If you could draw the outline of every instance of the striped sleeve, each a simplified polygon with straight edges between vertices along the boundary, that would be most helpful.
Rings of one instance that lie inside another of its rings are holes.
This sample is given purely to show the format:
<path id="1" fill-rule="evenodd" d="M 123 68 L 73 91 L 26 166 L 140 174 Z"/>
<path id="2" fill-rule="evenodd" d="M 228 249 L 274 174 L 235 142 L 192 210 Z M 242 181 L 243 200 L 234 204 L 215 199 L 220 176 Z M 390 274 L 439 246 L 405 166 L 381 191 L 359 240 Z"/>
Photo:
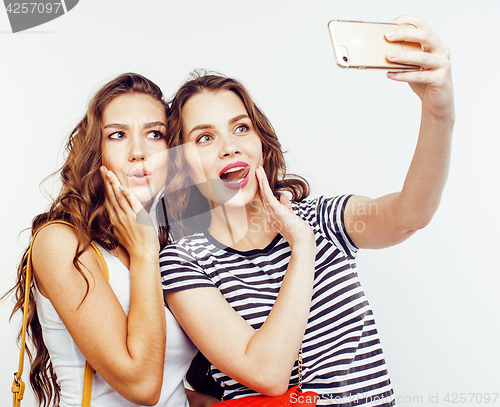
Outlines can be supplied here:
<path id="1" fill-rule="evenodd" d="M 189 252 L 183 247 L 174 243 L 164 248 L 160 254 L 160 265 L 162 284 L 164 293 L 180 291 L 188 289 L 206 287 L 215 287 L 215 285 Z"/>
<path id="2" fill-rule="evenodd" d="M 319 226 L 321 230 L 327 237 L 331 241 L 340 249 L 345 253 L 348 258 L 353 259 L 357 256 L 358 249 L 349 236 L 344 221 L 344 216 L 347 203 L 349 199 L 352 195 L 343 195 L 331 198 L 320 197 L 317 201 L 316 214 Z"/>

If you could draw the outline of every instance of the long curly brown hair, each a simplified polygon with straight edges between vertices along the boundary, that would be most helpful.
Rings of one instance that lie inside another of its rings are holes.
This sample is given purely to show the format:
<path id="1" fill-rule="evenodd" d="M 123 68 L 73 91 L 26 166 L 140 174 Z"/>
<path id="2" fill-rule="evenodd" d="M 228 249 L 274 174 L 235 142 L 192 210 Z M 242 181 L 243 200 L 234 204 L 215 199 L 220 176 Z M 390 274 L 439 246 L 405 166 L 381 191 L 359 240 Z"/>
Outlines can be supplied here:
<path id="1" fill-rule="evenodd" d="M 281 145 L 271 124 L 265 115 L 257 106 L 244 86 L 235 79 L 227 77 L 219 73 L 196 70 L 191 73 L 191 78 L 181 86 L 170 102 L 170 114 L 168 118 L 169 125 L 167 143 L 169 147 L 168 178 L 166 185 L 165 197 L 167 198 L 169 210 L 168 214 L 173 233 L 176 238 L 185 235 L 207 228 L 209 224 L 209 217 L 201 217 L 194 221 L 186 221 L 194 215 L 209 211 L 209 205 L 206 199 L 193 184 L 190 179 L 182 148 L 173 148 L 183 145 L 183 125 L 182 116 L 183 108 L 189 99 L 198 94 L 206 91 L 216 93 L 222 91 L 230 91 L 236 94 L 242 101 L 247 111 L 248 115 L 262 142 L 263 158 L 263 167 L 266 173 L 271 189 L 276 197 L 285 191 L 290 193 L 292 200 L 301 201 L 309 195 L 310 190 L 309 185 L 305 179 L 299 176 L 287 173 L 285 160 Z"/>
<path id="2" fill-rule="evenodd" d="M 102 164 L 101 139 L 101 118 L 104 110 L 113 99 L 123 94 L 136 93 L 149 95 L 163 104 L 167 113 L 168 107 L 158 86 L 143 76 L 131 72 L 119 76 L 102 87 L 92 98 L 84 117 L 72 132 L 66 146 L 67 159 L 60 170 L 62 185 L 61 191 L 47 212 L 38 215 L 32 220 L 31 237 L 44 224 L 53 220 L 64 220 L 75 226 L 79 241 L 73 261 L 75 267 L 86 281 L 88 294 L 89 284 L 80 267 L 79 257 L 89 246 L 92 240 L 110 251 L 118 246 L 118 241 L 112 232 L 108 215 L 105 206 L 105 190 L 103 181 L 99 170 Z M 43 407 L 51 405 L 59 406 L 60 390 L 54 370 L 42 337 L 42 331 L 36 309 L 34 284 L 32 280 L 30 291 L 27 334 L 28 338 L 26 349 L 31 365 L 30 382 L 38 404 Z M 13 292 L 15 304 L 11 317 L 17 312 L 24 312 L 23 302 L 26 283 L 26 269 L 28 253 L 28 248 L 24 253 L 17 272 L 17 283 L 3 298 Z M 169 240 L 168 225 L 159 226 L 160 247 L 164 248 Z M 22 335 L 20 329 L 18 339 Z"/>

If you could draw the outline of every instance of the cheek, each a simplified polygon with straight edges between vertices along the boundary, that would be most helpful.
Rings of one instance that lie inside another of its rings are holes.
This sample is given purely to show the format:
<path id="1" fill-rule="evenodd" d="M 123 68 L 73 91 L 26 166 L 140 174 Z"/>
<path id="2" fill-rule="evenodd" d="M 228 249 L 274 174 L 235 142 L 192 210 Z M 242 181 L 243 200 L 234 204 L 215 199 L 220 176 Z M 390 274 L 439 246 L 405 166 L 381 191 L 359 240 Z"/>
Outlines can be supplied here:
<path id="1" fill-rule="evenodd" d="M 102 165 L 103 165 L 109 168 L 109 161 L 110 163 L 109 156 L 109 149 L 105 143 L 102 143 L 101 149 L 102 157 Z"/>
<path id="2" fill-rule="evenodd" d="M 168 150 L 165 149 L 154 154 L 147 158 L 146 163 L 148 161 L 152 162 L 157 170 L 160 170 L 167 167 L 168 159 Z"/>
<path id="3" fill-rule="evenodd" d="M 156 182 L 162 185 L 166 182 L 167 175 L 168 169 L 168 155 L 167 150 L 163 151 L 163 152 L 155 154 L 152 158 L 154 158 L 154 164 L 155 172 L 157 173 Z"/>
<path id="4" fill-rule="evenodd" d="M 121 144 L 117 143 L 103 141 L 102 146 L 102 164 L 107 167 L 107 169 L 113 172 L 117 177 L 121 184 L 127 187 L 131 187 L 127 176 L 128 172 L 127 164 L 128 162 L 128 157 Z"/>
<path id="5" fill-rule="evenodd" d="M 122 155 L 124 154 L 120 150 L 119 146 L 113 144 L 113 143 L 106 140 L 102 144 L 102 160 L 103 164 L 109 169 L 116 173 L 116 171 L 120 169 L 123 159 Z"/>
<path id="6" fill-rule="evenodd" d="M 256 138 L 258 139 L 254 141 L 252 148 L 252 150 L 254 157 L 258 158 L 259 165 L 261 165 L 262 166 L 264 162 L 263 152 L 263 148 L 262 143 L 260 140 L 260 138 Z"/>
<path id="7" fill-rule="evenodd" d="M 121 173 L 117 160 L 116 153 L 114 154 L 108 149 L 103 148 L 102 159 L 102 163 L 107 169 L 111 171 L 116 174 L 122 183 L 123 183 L 123 179 L 121 179 Z"/>
<path id="8" fill-rule="evenodd" d="M 262 147 L 260 151 L 260 155 L 261 165 L 265 164 L 264 163 L 264 152 L 262 151 Z M 268 154 L 268 158 L 267 156 L 268 160 L 270 158 Z"/>

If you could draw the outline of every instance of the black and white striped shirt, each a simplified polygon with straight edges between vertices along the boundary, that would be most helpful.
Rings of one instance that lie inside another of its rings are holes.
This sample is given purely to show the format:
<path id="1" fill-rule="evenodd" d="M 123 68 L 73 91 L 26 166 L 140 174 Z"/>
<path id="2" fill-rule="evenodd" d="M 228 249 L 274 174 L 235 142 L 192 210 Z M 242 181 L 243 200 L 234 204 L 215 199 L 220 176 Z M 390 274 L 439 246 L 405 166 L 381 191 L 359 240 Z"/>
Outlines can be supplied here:
<path id="1" fill-rule="evenodd" d="M 360 285 L 356 271 L 355 258 L 358 250 L 350 239 L 343 222 L 345 207 L 350 196 L 345 195 L 334 198 L 323 198 L 303 201 L 299 204 L 292 201 L 293 210 L 310 224 L 315 234 L 317 249 L 313 293 L 310 314 L 303 342 L 303 389 L 319 393 L 318 405 L 355 406 L 391 406 L 395 404 L 392 387 L 388 376 L 372 311 Z M 276 299 L 289 261 L 291 250 L 286 240 L 279 235 L 264 249 L 241 252 L 225 246 L 210 235 L 207 230 L 182 239 L 164 249 L 160 256 L 160 262 L 164 293 L 201 287 L 217 287 L 231 306 L 255 329 L 259 329 L 266 319 Z M 224 398 L 228 399 L 257 394 L 236 382 L 212 366 L 212 374 L 225 391 Z M 297 362 L 292 372 L 290 386 L 297 385 Z"/>

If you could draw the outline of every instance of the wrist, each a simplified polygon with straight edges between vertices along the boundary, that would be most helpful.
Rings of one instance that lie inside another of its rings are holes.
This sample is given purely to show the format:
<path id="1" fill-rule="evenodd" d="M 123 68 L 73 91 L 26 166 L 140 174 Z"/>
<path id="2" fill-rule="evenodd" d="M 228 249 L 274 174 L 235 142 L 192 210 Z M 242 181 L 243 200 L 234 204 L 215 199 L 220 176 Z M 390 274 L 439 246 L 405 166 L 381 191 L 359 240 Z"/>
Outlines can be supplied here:
<path id="1" fill-rule="evenodd" d="M 295 251 L 302 253 L 316 253 L 316 243 L 313 232 L 311 230 L 310 233 L 306 233 L 297 238 L 289 242 L 292 252 Z"/>
<path id="2" fill-rule="evenodd" d="M 159 264 L 159 254 L 157 251 L 147 250 L 135 250 L 129 253 L 130 259 L 130 263 L 141 264 Z"/>
<path id="3" fill-rule="evenodd" d="M 455 109 L 453 101 L 447 108 L 443 108 L 438 110 L 437 109 L 433 109 L 429 107 L 424 104 L 422 106 L 422 119 L 428 120 L 430 123 L 442 125 L 447 125 L 452 128 L 455 122 Z"/>

